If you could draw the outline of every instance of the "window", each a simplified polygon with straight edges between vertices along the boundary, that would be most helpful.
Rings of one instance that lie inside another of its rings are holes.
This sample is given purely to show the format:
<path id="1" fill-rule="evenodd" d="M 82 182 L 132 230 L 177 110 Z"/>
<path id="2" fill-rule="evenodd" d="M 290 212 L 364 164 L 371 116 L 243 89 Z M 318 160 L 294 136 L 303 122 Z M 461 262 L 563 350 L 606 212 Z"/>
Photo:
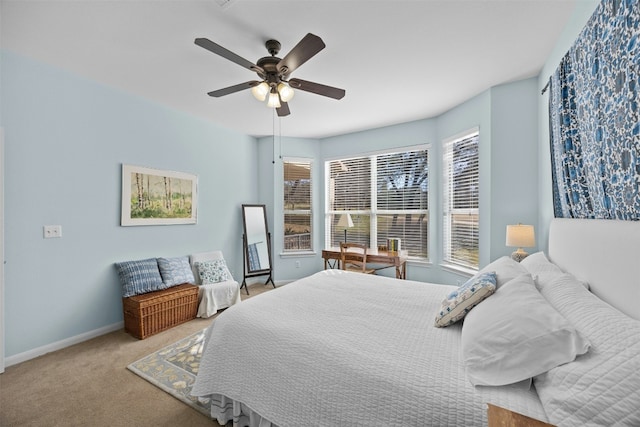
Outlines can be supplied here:
<path id="1" fill-rule="evenodd" d="M 305 159 L 284 159 L 283 164 L 283 174 L 284 190 L 283 194 L 284 218 L 284 251 L 312 251 L 312 226 L 311 181 L 311 170 L 312 164 L 311 160 Z"/>
<path id="2" fill-rule="evenodd" d="M 346 238 L 350 242 L 355 242 L 374 247 L 387 244 L 387 239 L 394 238 L 401 240 L 401 250 L 408 250 L 409 258 L 428 260 L 428 148 L 420 147 L 409 151 L 386 153 L 346 159 L 333 160 L 326 162 L 327 185 L 326 186 L 327 208 L 325 220 L 325 247 L 335 247 Z M 351 217 L 351 225 L 345 217 Z"/>
<path id="3" fill-rule="evenodd" d="M 478 269 L 479 255 L 479 157 L 478 151 L 479 139 L 479 131 L 476 128 L 463 136 L 443 141 L 443 202 L 443 257 L 445 262 L 457 266 L 474 269 Z"/>

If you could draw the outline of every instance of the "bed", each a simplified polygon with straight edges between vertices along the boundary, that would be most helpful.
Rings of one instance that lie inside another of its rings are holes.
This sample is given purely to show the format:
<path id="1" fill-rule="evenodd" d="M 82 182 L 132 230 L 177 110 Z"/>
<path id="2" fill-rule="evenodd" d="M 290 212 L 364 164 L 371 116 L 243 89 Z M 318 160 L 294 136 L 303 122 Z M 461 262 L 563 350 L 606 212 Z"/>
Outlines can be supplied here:
<path id="1" fill-rule="evenodd" d="M 504 256 L 483 269 L 477 276 L 494 279 L 495 289 L 466 311 L 466 317 L 445 327 L 433 326 L 447 297 L 458 293 L 457 287 L 332 270 L 323 271 L 230 307 L 209 327 L 199 371 L 191 394 L 211 405 L 211 415 L 222 425 L 232 420 L 234 426 L 487 426 L 487 403 L 560 426 L 583 425 L 640 425 L 640 281 L 637 274 L 640 223 L 597 220 L 555 220 L 551 223 L 548 253 L 535 253 L 519 264 Z M 538 334 L 538 326 L 547 332 Z"/>

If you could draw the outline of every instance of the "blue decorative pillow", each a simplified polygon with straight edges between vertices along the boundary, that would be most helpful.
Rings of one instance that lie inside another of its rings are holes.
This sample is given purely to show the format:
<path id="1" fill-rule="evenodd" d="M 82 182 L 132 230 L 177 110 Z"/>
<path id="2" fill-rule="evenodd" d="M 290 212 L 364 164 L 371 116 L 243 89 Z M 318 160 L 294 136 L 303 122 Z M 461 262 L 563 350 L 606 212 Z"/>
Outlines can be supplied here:
<path id="1" fill-rule="evenodd" d="M 196 262 L 195 264 L 201 279 L 203 285 L 216 283 L 232 279 L 227 272 L 228 270 L 224 258 L 215 260 Z"/>
<path id="2" fill-rule="evenodd" d="M 157 261 L 154 257 L 149 259 L 121 262 L 115 264 L 123 290 L 123 297 L 127 297 L 163 289 L 167 288 L 162 281 Z"/>
<path id="3" fill-rule="evenodd" d="M 466 283 L 450 293 L 442 302 L 441 308 L 436 317 L 435 322 L 435 327 L 443 327 L 448 326 L 460 320 L 476 305 L 496 291 L 496 272 L 480 272 L 467 281 Z"/>
<path id="4" fill-rule="evenodd" d="M 187 256 L 182 257 L 168 258 L 158 258 L 157 261 L 161 276 L 165 286 L 169 287 L 180 284 L 187 283 L 195 283 L 195 279 Z"/>

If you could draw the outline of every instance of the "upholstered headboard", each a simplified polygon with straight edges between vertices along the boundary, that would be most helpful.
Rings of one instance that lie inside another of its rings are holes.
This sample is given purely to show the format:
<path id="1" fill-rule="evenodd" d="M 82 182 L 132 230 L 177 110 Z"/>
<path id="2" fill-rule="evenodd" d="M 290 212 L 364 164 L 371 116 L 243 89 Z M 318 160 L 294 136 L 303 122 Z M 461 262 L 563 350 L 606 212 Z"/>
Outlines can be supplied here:
<path id="1" fill-rule="evenodd" d="M 588 283 L 591 291 L 600 298 L 619 310 L 640 321 L 640 221 L 597 220 L 593 219 L 562 219 L 556 218 L 550 223 L 548 258 L 565 271 Z"/>

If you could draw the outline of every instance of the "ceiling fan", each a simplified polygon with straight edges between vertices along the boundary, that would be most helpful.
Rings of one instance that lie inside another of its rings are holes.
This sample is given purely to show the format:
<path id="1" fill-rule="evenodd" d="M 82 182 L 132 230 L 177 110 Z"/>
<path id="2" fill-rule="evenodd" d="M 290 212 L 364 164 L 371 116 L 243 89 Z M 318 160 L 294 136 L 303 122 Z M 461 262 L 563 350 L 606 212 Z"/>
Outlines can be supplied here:
<path id="1" fill-rule="evenodd" d="M 263 101 L 269 96 L 267 105 L 276 109 L 278 116 L 282 117 L 290 114 L 288 102 L 294 95 L 293 88 L 339 100 L 345 96 L 345 90 L 317 83 L 295 78 L 288 79 L 291 73 L 318 53 L 326 46 L 320 37 L 309 33 L 282 59 L 276 57 L 281 48 L 281 44 L 276 40 L 268 40 L 265 44 L 267 50 L 271 56 L 262 57 L 255 64 L 247 60 L 206 38 L 195 38 L 195 44 L 204 48 L 258 74 L 261 80 L 253 80 L 210 92 L 207 94 L 213 97 L 219 97 L 251 88 L 253 94 L 258 100 Z"/>

